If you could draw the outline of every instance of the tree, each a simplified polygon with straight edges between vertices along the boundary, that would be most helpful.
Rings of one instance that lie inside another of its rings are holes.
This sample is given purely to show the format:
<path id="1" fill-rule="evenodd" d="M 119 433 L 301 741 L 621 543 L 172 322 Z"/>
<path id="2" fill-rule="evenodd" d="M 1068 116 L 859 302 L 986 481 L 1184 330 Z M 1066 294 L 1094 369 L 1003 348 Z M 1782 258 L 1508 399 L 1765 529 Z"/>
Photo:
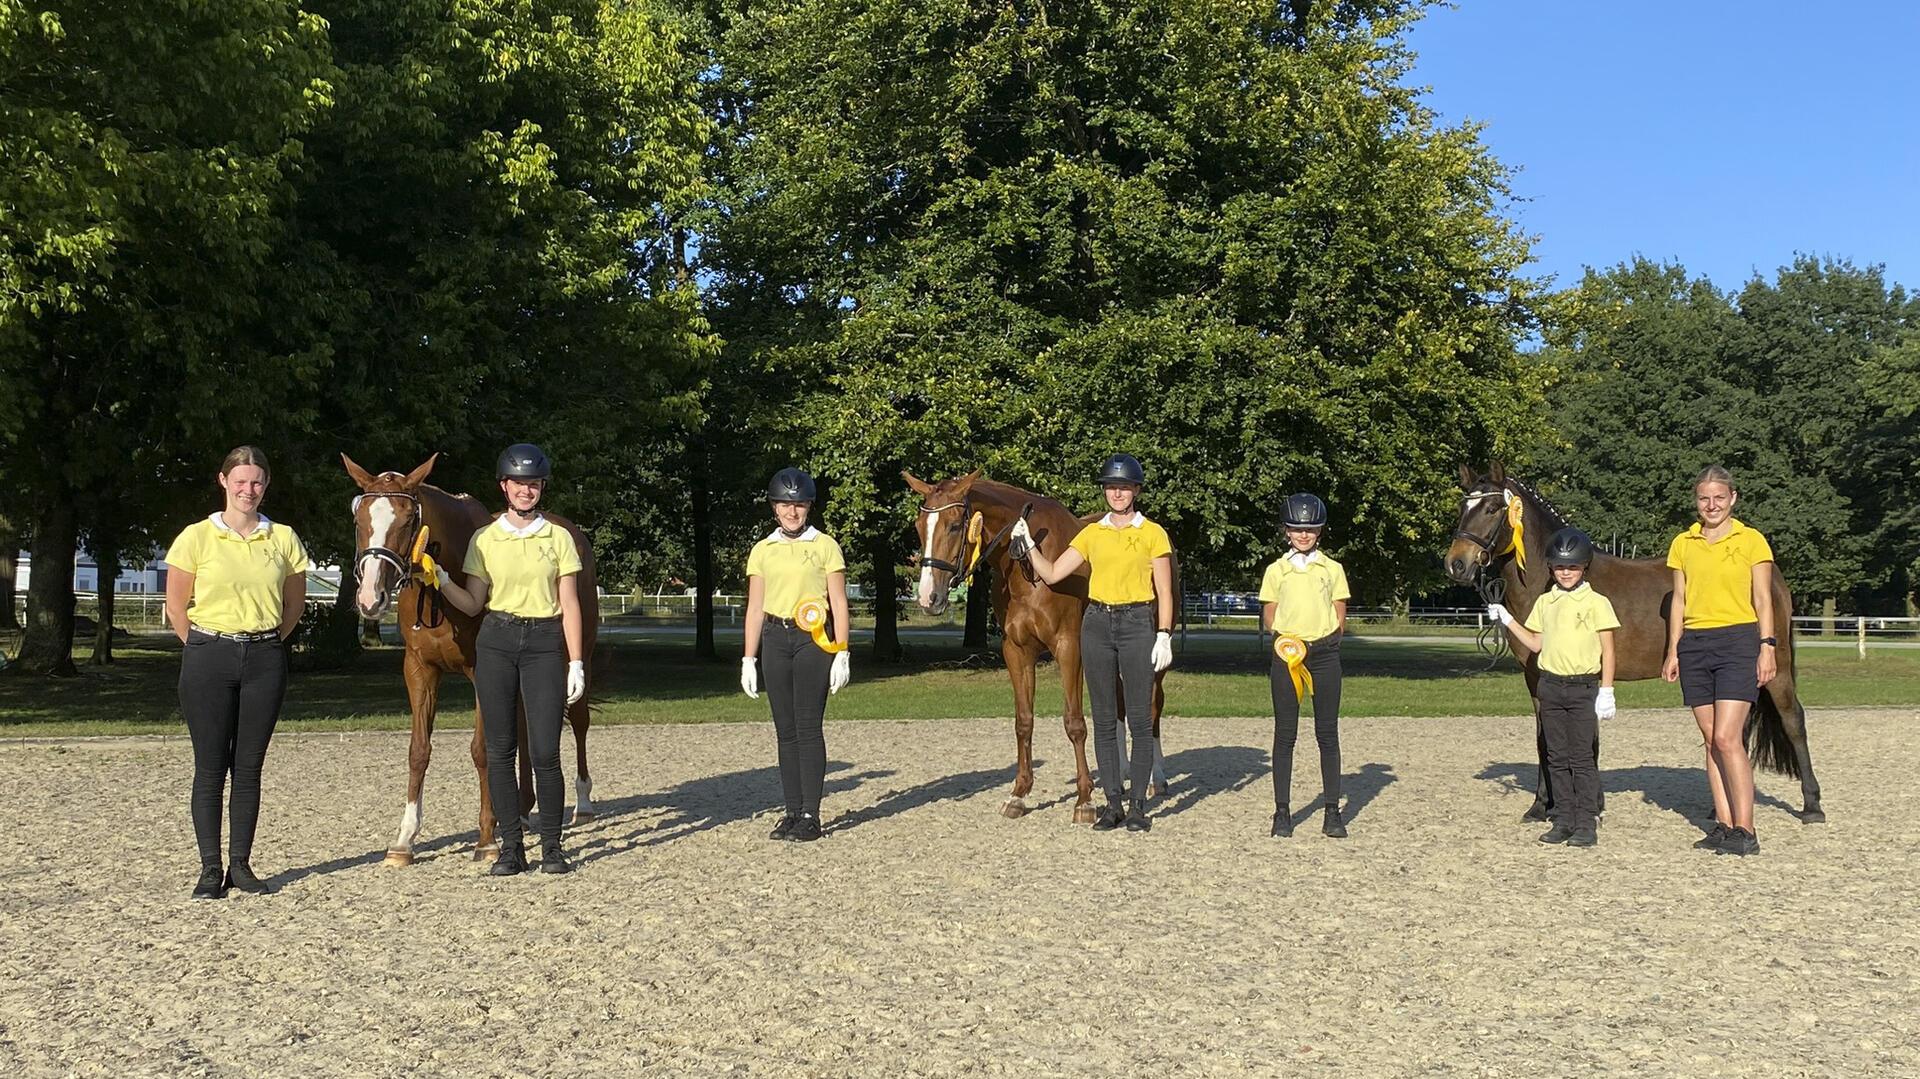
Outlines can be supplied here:
<path id="1" fill-rule="evenodd" d="M 178 483 L 193 464 L 304 386 L 316 368 L 309 354 L 268 345 L 249 331 L 263 319 L 299 311 L 299 298 L 258 285 L 270 275 L 291 173 L 303 159 L 300 138 L 329 103 L 324 28 L 316 17 L 271 0 L 214 0 L 156 15 L 140 6 L 80 0 L 53 8 L 26 0 L 0 0 L 0 196 L 0 383 L 12 420 L 0 418 L 0 464 L 32 522 L 34 564 L 27 631 L 18 662 L 23 669 L 71 674 L 72 590 L 67 574 L 81 525 L 75 502 L 82 492 Z"/>
<path id="2" fill-rule="evenodd" d="M 1455 464 L 1500 450 L 1538 406 L 1541 378 L 1514 345 L 1529 319 L 1524 240 L 1499 213 L 1506 175 L 1468 128 L 1444 128 L 1403 81 L 1411 59 L 1400 39 L 1415 5 L 1203 2 L 1176 5 L 786 0 L 727 23 L 720 53 L 731 106 L 718 163 L 727 211 L 710 238 L 716 316 L 737 367 L 788 382 L 800 403 L 765 421 L 833 481 L 828 519 L 856 536 L 877 594 L 886 601 L 909 521 L 899 467 L 935 475 L 977 467 L 1093 507 L 1092 467 L 1113 450 L 1134 451 L 1160 479 L 1145 505 L 1171 529 L 1191 575 L 1244 576 L 1279 544 L 1273 509 L 1287 491 L 1317 487 L 1335 507 L 1334 533 L 1365 592 L 1389 593 L 1417 575 L 1443 526 Z"/>

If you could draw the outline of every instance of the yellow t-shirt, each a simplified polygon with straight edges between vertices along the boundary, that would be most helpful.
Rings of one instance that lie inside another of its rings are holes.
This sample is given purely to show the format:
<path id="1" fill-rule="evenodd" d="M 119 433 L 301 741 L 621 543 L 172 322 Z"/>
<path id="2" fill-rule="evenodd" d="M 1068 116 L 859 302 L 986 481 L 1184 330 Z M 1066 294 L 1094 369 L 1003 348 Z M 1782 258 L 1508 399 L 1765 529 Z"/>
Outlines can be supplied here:
<path id="1" fill-rule="evenodd" d="M 1272 629 L 1276 634 L 1297 636 L 1304 641 L 1315 641 L 1334 633 L 1340 626 L 1334 604 L 1351 598 L 1347 577 L 1341 564 L 1316 549 L 1309 556 L 1304 566 L 1295 565 L 1290 553 L 1270 565 L 1265 572 L 1259 595 L 1261 603 L 1275 603 Z"/>
<path id="2" fill-rule="evenodd" d="M 827 599 L 827 575 L 846 570 L 843 552 L 837 541 L 810 526 L 798 538 L 789 539 L 777 530 L 756 544 L 750 551 L 746 571 L 748 577 L 760 576 L 763 581 L 763 611 L 769 615 L 791 619 L 800 603 L 808 599 Z"/>
<path id="3" fill-rule="evenodd" d="M 1542 636 L 1539 665 L 1542 670 L 1564 676 L 1597 675 L 1601 670 L 1600 632 L 1619 628 L 1620 624 L 1610 601 L 1584 581 L 1570 592 L 1556 586 L 1537 600 L 1523 623 L 1524 627 Z"/>
<path id="4" fill-rule="evenodd" d="M 504 514 L 473 536 L 462 567 L 466 574 L 489 581 L 487 608 L 525 618 L 548 618 L 561 614 L 558 598 L 558 578 L 582 571 L 582 563 L 572 534 L 541 516 L 523 530 L 509 526 Z"/>
<path id="5" fill-rule="evenodd" d="M 1761 533 L 1731 518 L 1729 532 L 1716 542 L 1708 542 L 1702 535 L 1702 526 L 1697 522 L 1671 542 L 1666 565 L 1684 572 L 1686 584 L 1683 625 L 1687 629 L 1713 628 L 1757 622 L 1757 615 L 1752 602 L 1752 566 L 1775 560 L 1769 545 Z"/>
<path id="6" fill-rule="evenodd" d="M 262 516 L 254 530 L 244 538 L 227 525 L 217 513 L 184 528 L 167 550 L 166 564 L 195 577 L 188 618 L 194 624 L 213 631 L 229 633 L 256 633 L 278 628 L 283 618 L 283 585 L 288 577 L 306 572 L 310 566 L 309 556 L 294 530 Z"/>
<path id="7" fill-rule="evenodd" d="M 1154 599 L 1152 563 L 1156 557 L 1172 555 L 1170 540 L 1163 527 L 1137 513 L 1127 526 L 1114 526 L 1110 514 L 1084 527 L 1068 545 L 1080 552 L 1090 566 L 1089 600 L 1110 604 L 1138 603 Z"/>

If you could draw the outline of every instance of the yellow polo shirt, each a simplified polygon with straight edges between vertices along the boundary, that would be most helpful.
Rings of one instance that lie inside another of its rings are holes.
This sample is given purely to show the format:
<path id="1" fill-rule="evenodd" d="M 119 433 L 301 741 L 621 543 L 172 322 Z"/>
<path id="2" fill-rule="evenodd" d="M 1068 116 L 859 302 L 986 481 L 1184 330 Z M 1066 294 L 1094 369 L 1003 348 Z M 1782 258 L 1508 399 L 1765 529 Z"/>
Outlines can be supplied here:
<path id="1" fill-rule="evenodd" d="M 283 586 L 288 577 L 307 572 L 310 566 L 309 556 L 295 531 L 262 515 L 256 528 L 245 537 L 234 531 L 216 514 L 187 526 L 167 549 L 165 564 L 195 577 L 188 615 L 191 623 L 220 633 L 255 633 L 278 628 L 283 618 Z"/>
<path id="2" fill-rule="evenodd" d="M 541 516 L 524 528 L 513 528 L 503 514 L 473 536 L 462 566 L 465 574 L 489 581 L 487 608 L 525 618 L 548 618 L 561 614 L 558 598 L 558 578 L 582 571 L 582 563 L 572 534 Z"/>
<path id="3" fill-rule="evenodd" d="M 1316 549 L 1307 556 L 1304 566 L 1295 564 L 1290 552 L 1270 565 L 1265 572 L 1259 595 L 1261 603 L 1275 603 L 1272 629 L 1276 634 L 1297 636 L 1304 641 L 1315 641 L 1334 633 L 1340 626 L 1334 604 L 1351 598 L 1347 577 L 1341 564 Z"/>
<path id="4" fill-rule="evenodd" d="M 1611 602 L 1584 581 L 1571 591 L 1555 587 L 1537 600 L 1523 623 L 1524 627 L 1542 636 L 1539 665 L 1542 670 L 1564 676 L 1598 675 L 1601 670 L 1600 632 L 1617 629 L 1620 625 Z"/>
<path id="5" fill-rule="evenodd" d="M 789 539 L 777 529 L 750 549 L 746 572 L 748 577 L 760 576 L 763 582 L 763 610 L 767 614 L 791 620 L 800 602 L 809 599 L 827 599 L 827 575 L 838 572 L 845 573 L 846 565 L 841 547 L 834 539 L 810 526 L 797 538 Z"/>
<path id="6" fill-rule="evenodd" d="M 1163 527 L 1136 512 L 1128 526 L 1115 526 L 1110 514 L 1083 528 L 1070 543 L 1071 548 L 1080 552 L 1090 566 L 1089 600 L 1110 604 L 1138 603 L 1154 599 L 1152 563 L 1155 558 L 1172 554 L 1170 540 Z"/>
<path id="7" fill-rule="evenodd" d="M 1752 623 L 1758 620 L 1752 599 L 1752 567 L 1775 559 L 1763 534 L 1731 518 L 1728 534 L 1711 543 L 1702 536 L 1702 526 L 1697 522 L 1671 542 L 1666 564 L 1685 573 L 1684 629 L 1704 629 Z"/>

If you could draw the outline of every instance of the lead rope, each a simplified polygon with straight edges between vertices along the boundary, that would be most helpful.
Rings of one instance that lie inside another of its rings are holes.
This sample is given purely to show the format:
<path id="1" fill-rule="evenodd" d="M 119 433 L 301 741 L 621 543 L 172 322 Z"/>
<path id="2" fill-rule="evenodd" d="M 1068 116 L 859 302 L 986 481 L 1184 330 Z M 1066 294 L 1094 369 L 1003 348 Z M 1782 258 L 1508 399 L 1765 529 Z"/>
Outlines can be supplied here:
<path id="1" fill-rule="evenodd" d="M 1489 660 L 1484 670 L 1493 670 L 1510 649 L 1509 636 L 1500 624 L 1491 620 L 1482 625 L 1476 635 L 1476 643 L 1480 652 L 1488 656 Z M 1476 573 L 1475 586 L 1484 604 L 1490 605 L 1504 602 L 1505 584 L 1503 577 L 1488 574 L 1488 567 L 1482 564 Z"/>

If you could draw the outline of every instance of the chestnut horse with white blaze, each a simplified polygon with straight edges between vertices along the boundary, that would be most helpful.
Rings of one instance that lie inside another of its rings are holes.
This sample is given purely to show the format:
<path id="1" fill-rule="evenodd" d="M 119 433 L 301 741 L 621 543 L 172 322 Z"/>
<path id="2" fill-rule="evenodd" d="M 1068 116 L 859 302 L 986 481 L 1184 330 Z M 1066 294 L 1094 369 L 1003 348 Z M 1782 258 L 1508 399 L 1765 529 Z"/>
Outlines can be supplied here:
<path id="1" fill-rule="evenodd" d="M 1531 486 L 1495 465 L 1484 477 L 1463 466 L 1459 474 L 1464 493 L 1453 539 L 1445 555 L 1445 570 L 1456 583 L 1481 585 L 1484 599 L 1491 582 L 1499 581 L 1505 594 L 1497 598 L 1522 622 L 1552 582 L 1544 554 L 1550 535 L 1570 522 Z M 1585 579 L 1611 603 L 1622 626 L 1614 633 L 1616 682 L 1659 678 L 1667 647 L 1673 575 L 1663 558 L 1627 559 L 1596 551 Z M 1743 732 L 1756 765 L 1800 780 L 1804 800 L 1803 823 L 1824 822 L 1820 790 L 1813 773 L 1805 728 L 1805 711 L 1797 696 L 1791 593 L 1776 565 L 1773 575 L 1773 609 L 1781 626 L 1777 673 L 1762 689 Z M 1534 698 L 1539 769 L 1535 800 L 1523 819 L 1542 820 L 1557 797 L 1548 784 L 1544 737 L 1538 726 L 1538 656 L 1508 634 L 1509 643 L 1524 669 L 1528 691 Z"/>
<path id="2" fill-rule="evenodd" d="M 1077 786 L 1073 823 L 1092 823 L 1097 817 L 1092 801 L 1093 779 L 1087 762 L 1080 633 L 1087 602 L 1087 576 L 1084 568 L 1052 587 L 1037 581 L 1012 557 L 1003 539 L 1025 511 L 1034 540 L 1043 553 L 1057 558 L 1085 524 L 1100 517 L 1078 518 L 1054 499 L 985 479 L 977 471 L 931 485 L 903 471 L 904 480 L 922 499 L 915 525 L 921 543 L 916 601 L 927 613 L 939 615 L 948 608 L 950 591 L 982 561 L 992 567 L 992 608 L 1003 630 L 1002 652 L 1014 692 L 1017 771 L 1013 788 L 1001 811 L 1011 819 L 1029 812 L 1024 799 L 1033 788 L 1032 745 L 1036 668 L 1043 652 L 1053 654 L 1062 681 L 1065 730 L 1076 756 Z M 1163 671 L 1155 675 L 1152 697 L 1154 766 L 1147 797 L 1156 797 L 1168 788 L 1160 745 L 1160 721 L 1164 704 Z"/>
<path id="3" fill-rule="evenodd" d="M 364 493 L 354 499 L 356 607 L 362 618 L 376 619 L 397 602 L 398 627 L 405 650 L 403 673 L 412 713 L 408 787 L 399 829 L 385 859 L 387 865 L 411 865 L 423 818 L 423 784 L 428 767 L 442 673 L 472 676 L 480 620 L 444 602 L 416 571 L 422 550 L 457 581 L 464 578 L 462 564 L 472 536 L 495 519 L 472 495 L 453 494 L 424 482 L 437 460 L 438 453 L 406 475 L 391 471 L 373 475 L 342 453 L 342 464 Z M 598 623 L 597 592 L 594 559 L 587 539 L 575 524 L 545 510 L 541 514 L 573 536 L 583 565 L 578 580 L 585 653 L 591 666 Z M 496 815 L 490 801 L 482 720 L 476 698 L 474 730 L 470 751 L 477 774 L 480 798 L 475 860 L 484 860 L 498 854 L 494 838 Z M 576 824 L 594 817 L 586 745 L 590 714 L 585 697 L 565 709 L 576 742 Z M 521 814 L 535 805 L 524 713 L 519 718 Z"/>

